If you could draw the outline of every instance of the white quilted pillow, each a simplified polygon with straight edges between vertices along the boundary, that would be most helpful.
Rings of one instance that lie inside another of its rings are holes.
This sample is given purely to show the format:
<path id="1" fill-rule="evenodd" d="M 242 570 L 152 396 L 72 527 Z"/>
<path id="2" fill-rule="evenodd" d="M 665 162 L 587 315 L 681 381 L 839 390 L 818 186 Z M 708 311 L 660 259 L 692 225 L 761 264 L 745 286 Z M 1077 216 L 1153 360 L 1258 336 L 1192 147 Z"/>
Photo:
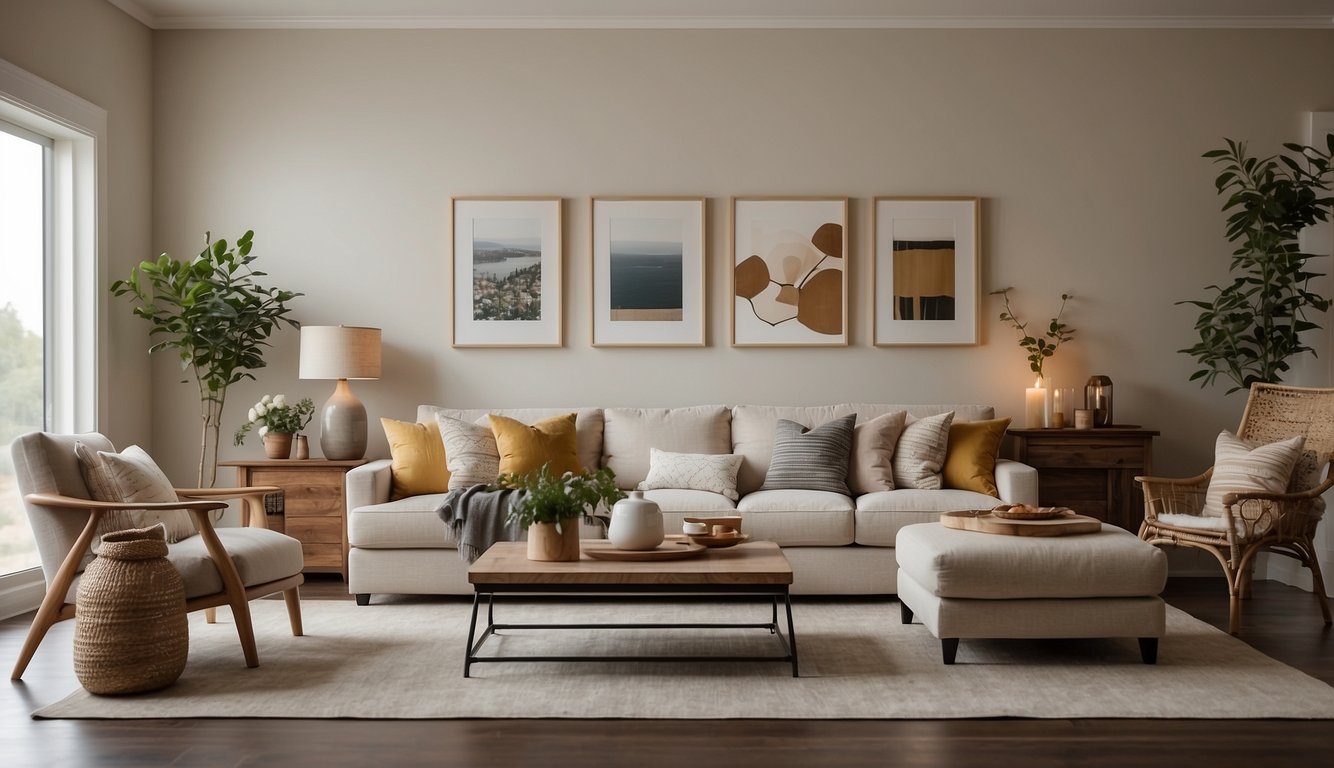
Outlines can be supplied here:
<path id="1" fill-rule="evenodd" d="M 117 503 L 134 502 L 175 502 L 179 499 L 170 481 L 147 453 L 136 445 L 130 446 L 120 453 L 93 450 L 82 443 L 76 443 L 75 452 L 83 477 L 94 500 Z M 189 513 L 184 510 L 156 511 L 138 510 L 108 512 L 100 522 L 97 533 L 99 542 L 102 534 L 133 528 L 148 528 L 160 522 L 165 525 L 167 542 L 175 542 L 190 537 L 197 532 Z"/>
<path id="2" fill-rule="evenodd" d="M 1217 438 L 1213 473 L 1207 490 L 1202 515 L 1209 517 L 1220 517 L 1224 516 L 1223 496 L 1229 493 L 1261 492 L 1268 493 L 1283 493 L 1287 488 L 1294 469 L 1302 454 L 1305 438 L 1300 435 L 1253 449 L 1226 429 Z"/>
<path id="3" fill-rule="evenodd" d="M 490 426 L 483 426 L 437 413 L 437 420 L 445 450 L 447 464 L 450 474 L 448 490 L 465 489 L 474 485 L 495 483 L 499 474 L 500 458 L 494 434 Z"/>
<path id="4" fill-rule="evenodd" d="M 704 454 L 674 453 L 650 448 L 650 467 L 646 479 L 637 485 L 637 490 L 674 489 L 709 491 L 720 494 L 733 501 L 738 500 L 737 485 L 737 476 L 743 457 L 737 454 Z"/>

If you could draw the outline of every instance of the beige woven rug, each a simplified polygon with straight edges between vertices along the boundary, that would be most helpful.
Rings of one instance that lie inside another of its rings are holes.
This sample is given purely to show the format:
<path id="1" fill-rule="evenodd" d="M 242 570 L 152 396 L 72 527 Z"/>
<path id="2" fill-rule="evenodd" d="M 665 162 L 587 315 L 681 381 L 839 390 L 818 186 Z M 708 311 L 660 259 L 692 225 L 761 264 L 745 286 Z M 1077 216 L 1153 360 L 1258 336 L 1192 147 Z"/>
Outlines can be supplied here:
<path id="1" fill-rule="evenodd" d="M 461 673 L 470 604 L 460 601 L 406 600 L 360 607 L 349 601 L 305 601 L 305 637 L 290 636 L 281 600 L 252 602 L 262 666 L 246 670 L 228 613 L 220 610 L 218 625 L 204 625 L 201 614 L 192 614 L 190 661 L 180 681 L 163 691 L 127 697 L 95 697 L 81 690 L 34 714 L 46 718 L 189 718 L 194 717 L 411 718 L 964 718 L 1006 716 L 1040 718 L 1334 718 L 1334 688 L 1255 651 L 1242 642 L 1171 607 L 1157 666 L 1142 665 L 1134 639 L 1054 641 L 962 641 L 956 666 L 942 665 L 938 643 L 922 625 L 900 625 L 898 603 L 799 601 L 794 605 L 802 676 L 795 680 L 784 663 L 664 664 L 593 663 L 479 664 L 467 680 Z M 714 650 L 768 652 L 774 639 L 764 631 L 641 630 L 564 630 L 517 634 L 492 647 L 508 654 L 691 652 Z M 769 608 L 750 604 L 659 603 L 655 605 L 593 601 L 500 606 L 497 621 L 764 621 Z"/>

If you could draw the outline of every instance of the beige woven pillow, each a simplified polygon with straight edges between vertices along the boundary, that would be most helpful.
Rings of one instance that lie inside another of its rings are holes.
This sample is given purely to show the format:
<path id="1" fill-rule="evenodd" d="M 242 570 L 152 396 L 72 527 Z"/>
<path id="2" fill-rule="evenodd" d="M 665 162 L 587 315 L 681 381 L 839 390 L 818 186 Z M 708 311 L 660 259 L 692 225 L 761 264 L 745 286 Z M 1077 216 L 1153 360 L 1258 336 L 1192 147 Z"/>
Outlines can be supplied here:
<path id="1" fill-rule="evenodd" d="M 480 425 L 443 415 L 437 414 L 437 421 L 444 447 L 449 474 L 448 490 L 465 489 L 474 485 L 495 483 L 499 475 L 500 459 L 496 441 L 491 427 Z"/>
<path id="2" fill-rule="evenodd" d="M 1285 491 L 1303 449 L 1304 437 L 1300 435 L 1253 449 L 1226 429 L 1217 436 L 1214 467 L 1201 514 L 1210 517 L 1222 517 L 1224 513 L 1223 498 L 1225 494 L 1252 492 L 1281 493 Z"/>
<path id="3" fill-rule="evenodd" d="M 881 491 L 894 490 L 893 461 L 896 447 L 904 429 L 907 416 L 906 411 L 897 411 L 876 417 L 855 426 L 848 482 L 850 491 L 855 495 Z"/>
<path id="4" fill-rule="evenodd" d="M 954 412 L 949 412 L 915 420 L 906 426 L 896 445 L 893 462 L 893 481 L 896 488 L 905 489 L 938 490 L 942 488 L 941 471 L 947 454 L 948 438 Z"/>
<path id="5" fill-rule="evenodd" d="M 75 452 L 81 472 L 94 500 L 119 503 L 134 502 L 175 502 L 179 499 L 170 481 L 145 451 L 134 444 L 121 452 L 94 451 L 82 443 L 76 443 Z M 97 533 L 98 542 L 103 534 L 126 529 L 150 527 L 160 522 L 165 526 L 167 542 L 176 542 L 194 535 L 197 531 L 189 513 L 184 510 L 153 511 L 139 509 L 109 512 L 100 521 Z"/>

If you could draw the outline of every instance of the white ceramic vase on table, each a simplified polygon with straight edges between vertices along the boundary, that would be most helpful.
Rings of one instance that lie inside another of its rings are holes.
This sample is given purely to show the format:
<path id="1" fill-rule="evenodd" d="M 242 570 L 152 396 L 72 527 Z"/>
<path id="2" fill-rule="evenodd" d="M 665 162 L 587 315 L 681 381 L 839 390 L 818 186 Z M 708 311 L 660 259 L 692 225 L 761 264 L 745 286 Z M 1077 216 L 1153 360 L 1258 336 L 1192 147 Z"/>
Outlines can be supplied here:
<path id="1" fill-rule="evenodd" d="M 664 541 L 664 526 L 661 508 L 654 502 L 645 498 L 642 491 L 632 491 L 628 498 L 618 501 L 613 507 L 607 535 L 614 547 L 621 550 L 653 550 Z"/>

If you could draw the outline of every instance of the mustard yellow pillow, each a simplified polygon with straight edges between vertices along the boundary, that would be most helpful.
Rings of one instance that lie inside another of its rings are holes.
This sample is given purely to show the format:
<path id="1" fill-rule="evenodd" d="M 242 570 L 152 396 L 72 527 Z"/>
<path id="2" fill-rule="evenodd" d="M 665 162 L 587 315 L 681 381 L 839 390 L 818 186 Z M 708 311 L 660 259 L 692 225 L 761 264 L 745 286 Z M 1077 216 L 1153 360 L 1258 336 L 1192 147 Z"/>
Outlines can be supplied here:
<path id="1" fill-rule="evenodd" d="M 514 419 L 494 414 L 488 415 L 500 458 L 500 473 L 525 475 L 540 469 L 543 464 L 549 464 L 550 473 L 558 476 L 567 471 L 580 473 L 584 471 L 577 458 L 576 444 L 575 413 L 543 419 L 530 426 Z"/>
<path id="2" fill-rule="evenodd" d="M 391 471 L 392 477 L 391 500 L 422 494 L 441 493 L 447 491 L 450 474 L 447 465 L 445 451 L 438 424 L 434 420 L 427 424 L 380 418 L 389 444 L 392 462 Z"/>
<path id="3" fill-rule="evenodd" d="M 952 423 L 949 430 L 946 458 L 942 470 L 944 487 L 974 491 L 996 497 L 998 493 L 995 481 L 995 466 L 1002 439 L 1011 420 L 1005 419 Z"/>

